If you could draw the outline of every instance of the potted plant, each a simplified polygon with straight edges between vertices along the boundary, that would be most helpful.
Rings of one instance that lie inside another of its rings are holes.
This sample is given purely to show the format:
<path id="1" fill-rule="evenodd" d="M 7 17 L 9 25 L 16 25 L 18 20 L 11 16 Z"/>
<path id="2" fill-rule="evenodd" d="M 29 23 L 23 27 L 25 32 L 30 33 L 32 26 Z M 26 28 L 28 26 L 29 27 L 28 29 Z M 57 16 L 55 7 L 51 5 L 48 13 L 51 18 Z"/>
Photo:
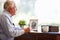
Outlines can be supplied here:
<path id="1" fill-rule="evenodd" d="M 26 26 L 26 21 L 24 20 L 20 20 L 18 24 L 21 25 L 19 26 L 23 28 L 24 26 L 25 24 Z"/>

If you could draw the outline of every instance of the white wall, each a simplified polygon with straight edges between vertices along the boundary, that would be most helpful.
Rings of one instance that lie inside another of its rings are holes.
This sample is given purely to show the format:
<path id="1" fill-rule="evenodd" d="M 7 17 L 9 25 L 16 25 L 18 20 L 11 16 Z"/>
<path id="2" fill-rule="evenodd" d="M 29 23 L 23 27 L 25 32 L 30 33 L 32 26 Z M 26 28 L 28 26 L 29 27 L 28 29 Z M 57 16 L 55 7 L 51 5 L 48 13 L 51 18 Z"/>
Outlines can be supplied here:
<path id="1" fill-rule="evenodd" d="M 32 15 L 36 17 L 37 19 L 38 17 L 39 23 L 40 24 L 49 24 L 53 23 L 51 24 L 57 23 L 55 24 L 60 24 L 60 0 L 36 0 L 35 5 L 35 10 L 34 15 L 30 12 L 26 14 L 27 13 L 21 13 L 21 10 L 19 10 L 15 18 L 17 17 L 16 21 L 17 20 L 21 19 L 26 19 L 28 22 L 31 17 L 32 19 Z M 19 3 L 19 0 L 16 1 L 16 0 L 15 1 L 17 2 L 17 5 L 21 5 Z M 17 25 L 17 21 L 15 22 Z M 19 9 L 19 8 L 18 7 L 18 9 Z M 14 18 L 14 20 L 15 20 L 15 19 Z"/>
<path id="2" fill-rule="evenodd" d="M 0 0 L 0 15 L 3 10 L 3 7 L 4 3 L 6 0 Z"/>
<path id="3" fill-rule="evenodd" d="M 60 0 L 36 0 L 35 5 L 35 10 L 33 15 L 31 11 L 26 14 L 27 13 L 22 13 L 20 9 L 22 9 L 20 7 L 21 3 L 20 5 L 20 0 L 13 0 L 16 2 L 17 8 L 18 9 L 17 13 L 13 18 L 13 22 L 17 25 L 20 19 L 25 19 L 27 21 L 27 25 L 28 23 L 30 18 L 32 18 L 32 16 L 36 18 L 38 18 L 39 22 L 39 24 L 51 24 L 56 25 L 54 24 L 60 25 Z M 0 11 L 2 11 L 3 5 L 3 4 L 5 0 L 3 1 L 4 0 L 0 0 Z"/>
<path id="4" fill-rule="evenodd" d="M 36 17 L 37 15 L 39 19 L 39 23 L 56 23 L 60 24 L 60 0 L 37 0 L 36 5 L 35 9 L 36 8 L 35 13 Z"/>

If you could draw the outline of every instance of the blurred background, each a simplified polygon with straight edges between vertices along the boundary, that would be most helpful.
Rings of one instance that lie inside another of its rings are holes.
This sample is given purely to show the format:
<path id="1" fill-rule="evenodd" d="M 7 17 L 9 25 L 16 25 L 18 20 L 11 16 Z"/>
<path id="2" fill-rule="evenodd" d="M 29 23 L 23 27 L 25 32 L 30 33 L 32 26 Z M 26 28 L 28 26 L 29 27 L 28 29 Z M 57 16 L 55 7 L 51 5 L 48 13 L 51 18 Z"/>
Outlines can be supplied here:
<path id="1" fill-rule="evenodd" d="M 13 17 L 13 21 L 17 26 L 20 19 L 21 21 L 22 19 L 26 20 L 27 25 L 28 24 L 30 19 L 38 19 L 38 25 L 45 24 L 59 25 L 60 27 L 60 0 L 14 0 L 16 4 L 17 8 L 16 16 L 15 14 Z M 0 0 L 0 13 L 2 13 L 3 9 L 3 5 L 6 0 Z"/>

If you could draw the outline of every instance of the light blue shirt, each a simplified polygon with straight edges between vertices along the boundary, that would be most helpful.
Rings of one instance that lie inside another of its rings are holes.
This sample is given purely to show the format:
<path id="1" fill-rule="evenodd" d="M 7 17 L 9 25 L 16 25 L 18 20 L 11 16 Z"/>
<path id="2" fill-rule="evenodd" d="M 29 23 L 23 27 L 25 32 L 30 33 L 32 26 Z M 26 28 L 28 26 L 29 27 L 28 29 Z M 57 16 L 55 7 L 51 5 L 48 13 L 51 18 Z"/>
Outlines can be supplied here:
<path id="1" fill-rule="evenodd" d="M 12 21 L 12 18 L 10 14 L 10 13 L 5 10 L 4 11 L 0 16 L 0 40 L 14 40 L 14 37 L 20 36 L 20 35 L 24 34 L 24 30 L 19 27 L 15 27 L 17 26 L 13 25 Z"/>

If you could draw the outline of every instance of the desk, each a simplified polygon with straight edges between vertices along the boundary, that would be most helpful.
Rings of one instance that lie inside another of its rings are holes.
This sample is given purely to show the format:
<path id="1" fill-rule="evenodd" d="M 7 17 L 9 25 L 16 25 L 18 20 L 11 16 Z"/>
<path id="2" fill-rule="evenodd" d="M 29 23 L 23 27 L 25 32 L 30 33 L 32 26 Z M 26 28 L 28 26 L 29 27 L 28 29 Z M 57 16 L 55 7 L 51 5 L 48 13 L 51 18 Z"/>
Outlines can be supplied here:
<path id="1" fill-rule="evenodd" d="M 60 40 L 60 34 L 58 33 L 28 33 L 24 34 L 20 36 L 15 38 L 14 40 Z"/>

